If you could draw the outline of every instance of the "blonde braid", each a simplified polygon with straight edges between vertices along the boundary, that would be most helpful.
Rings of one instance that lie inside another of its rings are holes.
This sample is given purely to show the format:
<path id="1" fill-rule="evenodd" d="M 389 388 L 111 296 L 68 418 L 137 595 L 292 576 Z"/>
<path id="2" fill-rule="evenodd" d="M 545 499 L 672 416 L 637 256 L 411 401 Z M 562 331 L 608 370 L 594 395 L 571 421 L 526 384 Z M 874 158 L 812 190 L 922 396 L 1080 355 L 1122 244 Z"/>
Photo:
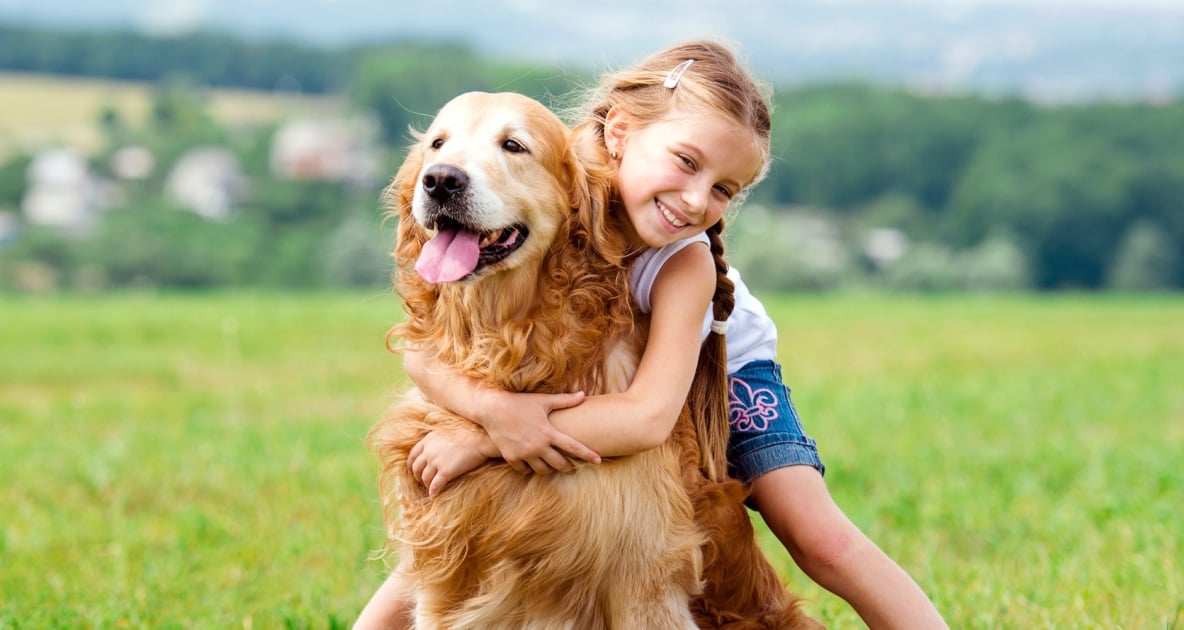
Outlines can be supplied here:
<path id="1" fill-rule="evenodd" d="M 727 363 L 726 335 L 711 331 L 703 342 L 698 365 L 689 395 L 690 410 L 693 415 L 701 415 L 697 437 L 701 454 L 701 466 L 706 476 L 713 481 L 723 481 L 727 476 L 727 447 L 729 435 L 729 395 Z M 724 245 L 722 234 L 724 223 L 723 218 L 706 231 L 716 267 L 716 286 L 712 306 L 713 320 L 727 321 L 734 307 L 734 284 L 727 275 L 728 265 L 724 256 Z"/>

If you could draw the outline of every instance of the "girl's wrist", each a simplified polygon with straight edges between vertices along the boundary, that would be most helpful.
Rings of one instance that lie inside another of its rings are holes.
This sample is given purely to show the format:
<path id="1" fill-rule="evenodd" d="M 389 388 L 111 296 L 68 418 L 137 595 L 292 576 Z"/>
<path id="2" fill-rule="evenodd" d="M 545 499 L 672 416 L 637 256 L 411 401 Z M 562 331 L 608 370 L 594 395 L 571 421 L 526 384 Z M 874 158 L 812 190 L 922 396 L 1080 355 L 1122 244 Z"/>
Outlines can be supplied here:
<path id="1" fill-rule="evenodd" d="M 502 398 L 505 393 L 496 388 L 487 386 L 483 384 L 479 384 L 472 402 L 474 403 L 471 420 L 485 428 L 488 428 L 488 423 L 495 415 L 488 412 L 499 407 L 503 403 Z"/>
<path id="2" fill-rule="evenodd" d="M 501 457 L 500 452 L 486 433 L 483 432 L 477 437 L 475 445 L 478 453 L 488 459 L 493 459 Z"/>

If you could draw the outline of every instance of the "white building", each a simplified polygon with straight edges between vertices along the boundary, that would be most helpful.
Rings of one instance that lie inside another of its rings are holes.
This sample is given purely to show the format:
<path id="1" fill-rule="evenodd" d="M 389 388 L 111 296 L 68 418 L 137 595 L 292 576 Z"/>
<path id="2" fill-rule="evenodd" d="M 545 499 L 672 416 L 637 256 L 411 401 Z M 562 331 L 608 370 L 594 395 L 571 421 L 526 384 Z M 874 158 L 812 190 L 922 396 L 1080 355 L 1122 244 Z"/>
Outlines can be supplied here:
<path id="1" fill-rule="evenodd" d="M 229 149 L 213 146 L 193 148 L 181 156 L 173 166 L 165 182 L 165 192 L 171 200 L 210 220 L 224 220 L 229 217 L 232 209 L 245 196 L 246 180 L 238 159 Z"/>
<path id="2" fill-rule="evenodd" d="M 326 118 L 322 119 L 294 119 L 287 122 L 277 130 L 271 147 L 270 166 L 272 173 L 281 178 L 301 180 L 317 180 L 368 183 L 378 176 L 379 165 L 369 141 L 378 131 L 363 119 Z"/>
<path id="3" fill-rule="evenodd" d="M 24 219 L 28 224 L 54 227 L 66 233 L 82 236 L 90 233 L 96 226 L 99 214 L 105 207 L 100 180 L 93 175 L 85 158 L 74 150 L 66 148 L 55 148 L 42 151 L 35 156 L 27 171 L 28 188 L 22 199 L 21 208 Z"/>

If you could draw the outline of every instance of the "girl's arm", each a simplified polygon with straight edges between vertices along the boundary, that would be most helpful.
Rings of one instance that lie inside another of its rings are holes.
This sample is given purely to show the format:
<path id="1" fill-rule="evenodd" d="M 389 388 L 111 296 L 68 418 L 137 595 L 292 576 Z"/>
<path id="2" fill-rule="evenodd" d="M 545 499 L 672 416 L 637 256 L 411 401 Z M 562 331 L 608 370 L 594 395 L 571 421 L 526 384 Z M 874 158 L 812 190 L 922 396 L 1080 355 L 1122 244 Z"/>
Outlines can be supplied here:
<path id="1" fill-rule="evenodd" d="M 603 456 L 628 455 L 658 446 L 668 438 L 686 401 L 697 366 L 702 340 L 702 325 L 715 289 L 715 268 L 713 258 L 706 244 L 695 243 L 683 248 L 665 263 L 654 283 L 651 294 L 652 309 L 649 336 L 635 376 L 628 390 L 622 393 L 590 396 L 580 405 L 553 411 L 549 417 L 555 428 L 587 445 Z"/>
<path id="2" fill-rule="evenodd" d="M 421 351 L 410 349 L 404 354 L 404 370 L 427 398 L 461 416 L 469 419 L 483 427 L 498 454 L 519 472 L 546 474 L 556 471 L 567 472 L 573 469 L 569 456 L 595 463 L 600 461 L 598 454 L 573 438 L 557 430 L 548 420 L 548 414 L 554 410 L 580 404 L 585 399 L 582 392 L 571 394 L 540 394 L 507 392 L 490 387 L 475 379 L 448 371 L 431 356 Z M 444 468 L 456 469 L 456 465 L 440 464 Z"/>

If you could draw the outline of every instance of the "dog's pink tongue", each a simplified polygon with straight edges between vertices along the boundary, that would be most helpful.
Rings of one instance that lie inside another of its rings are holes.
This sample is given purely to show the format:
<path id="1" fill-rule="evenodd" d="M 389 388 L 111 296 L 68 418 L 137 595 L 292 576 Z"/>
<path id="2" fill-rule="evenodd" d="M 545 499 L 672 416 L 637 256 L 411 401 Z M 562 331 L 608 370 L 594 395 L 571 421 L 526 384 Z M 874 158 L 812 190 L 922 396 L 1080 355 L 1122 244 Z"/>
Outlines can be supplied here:
<path id="1" fill-rule="evenodd" d="M 430 283 L 452 282 L 461 279 L 473 271 L 477 265 L 479 252 L 478 241 L 480 236 L 472 231 L 449 228 L 440 230 L 432 239 L 423 246 L 415 267 L 416 272 L 426 281 Z"/>

